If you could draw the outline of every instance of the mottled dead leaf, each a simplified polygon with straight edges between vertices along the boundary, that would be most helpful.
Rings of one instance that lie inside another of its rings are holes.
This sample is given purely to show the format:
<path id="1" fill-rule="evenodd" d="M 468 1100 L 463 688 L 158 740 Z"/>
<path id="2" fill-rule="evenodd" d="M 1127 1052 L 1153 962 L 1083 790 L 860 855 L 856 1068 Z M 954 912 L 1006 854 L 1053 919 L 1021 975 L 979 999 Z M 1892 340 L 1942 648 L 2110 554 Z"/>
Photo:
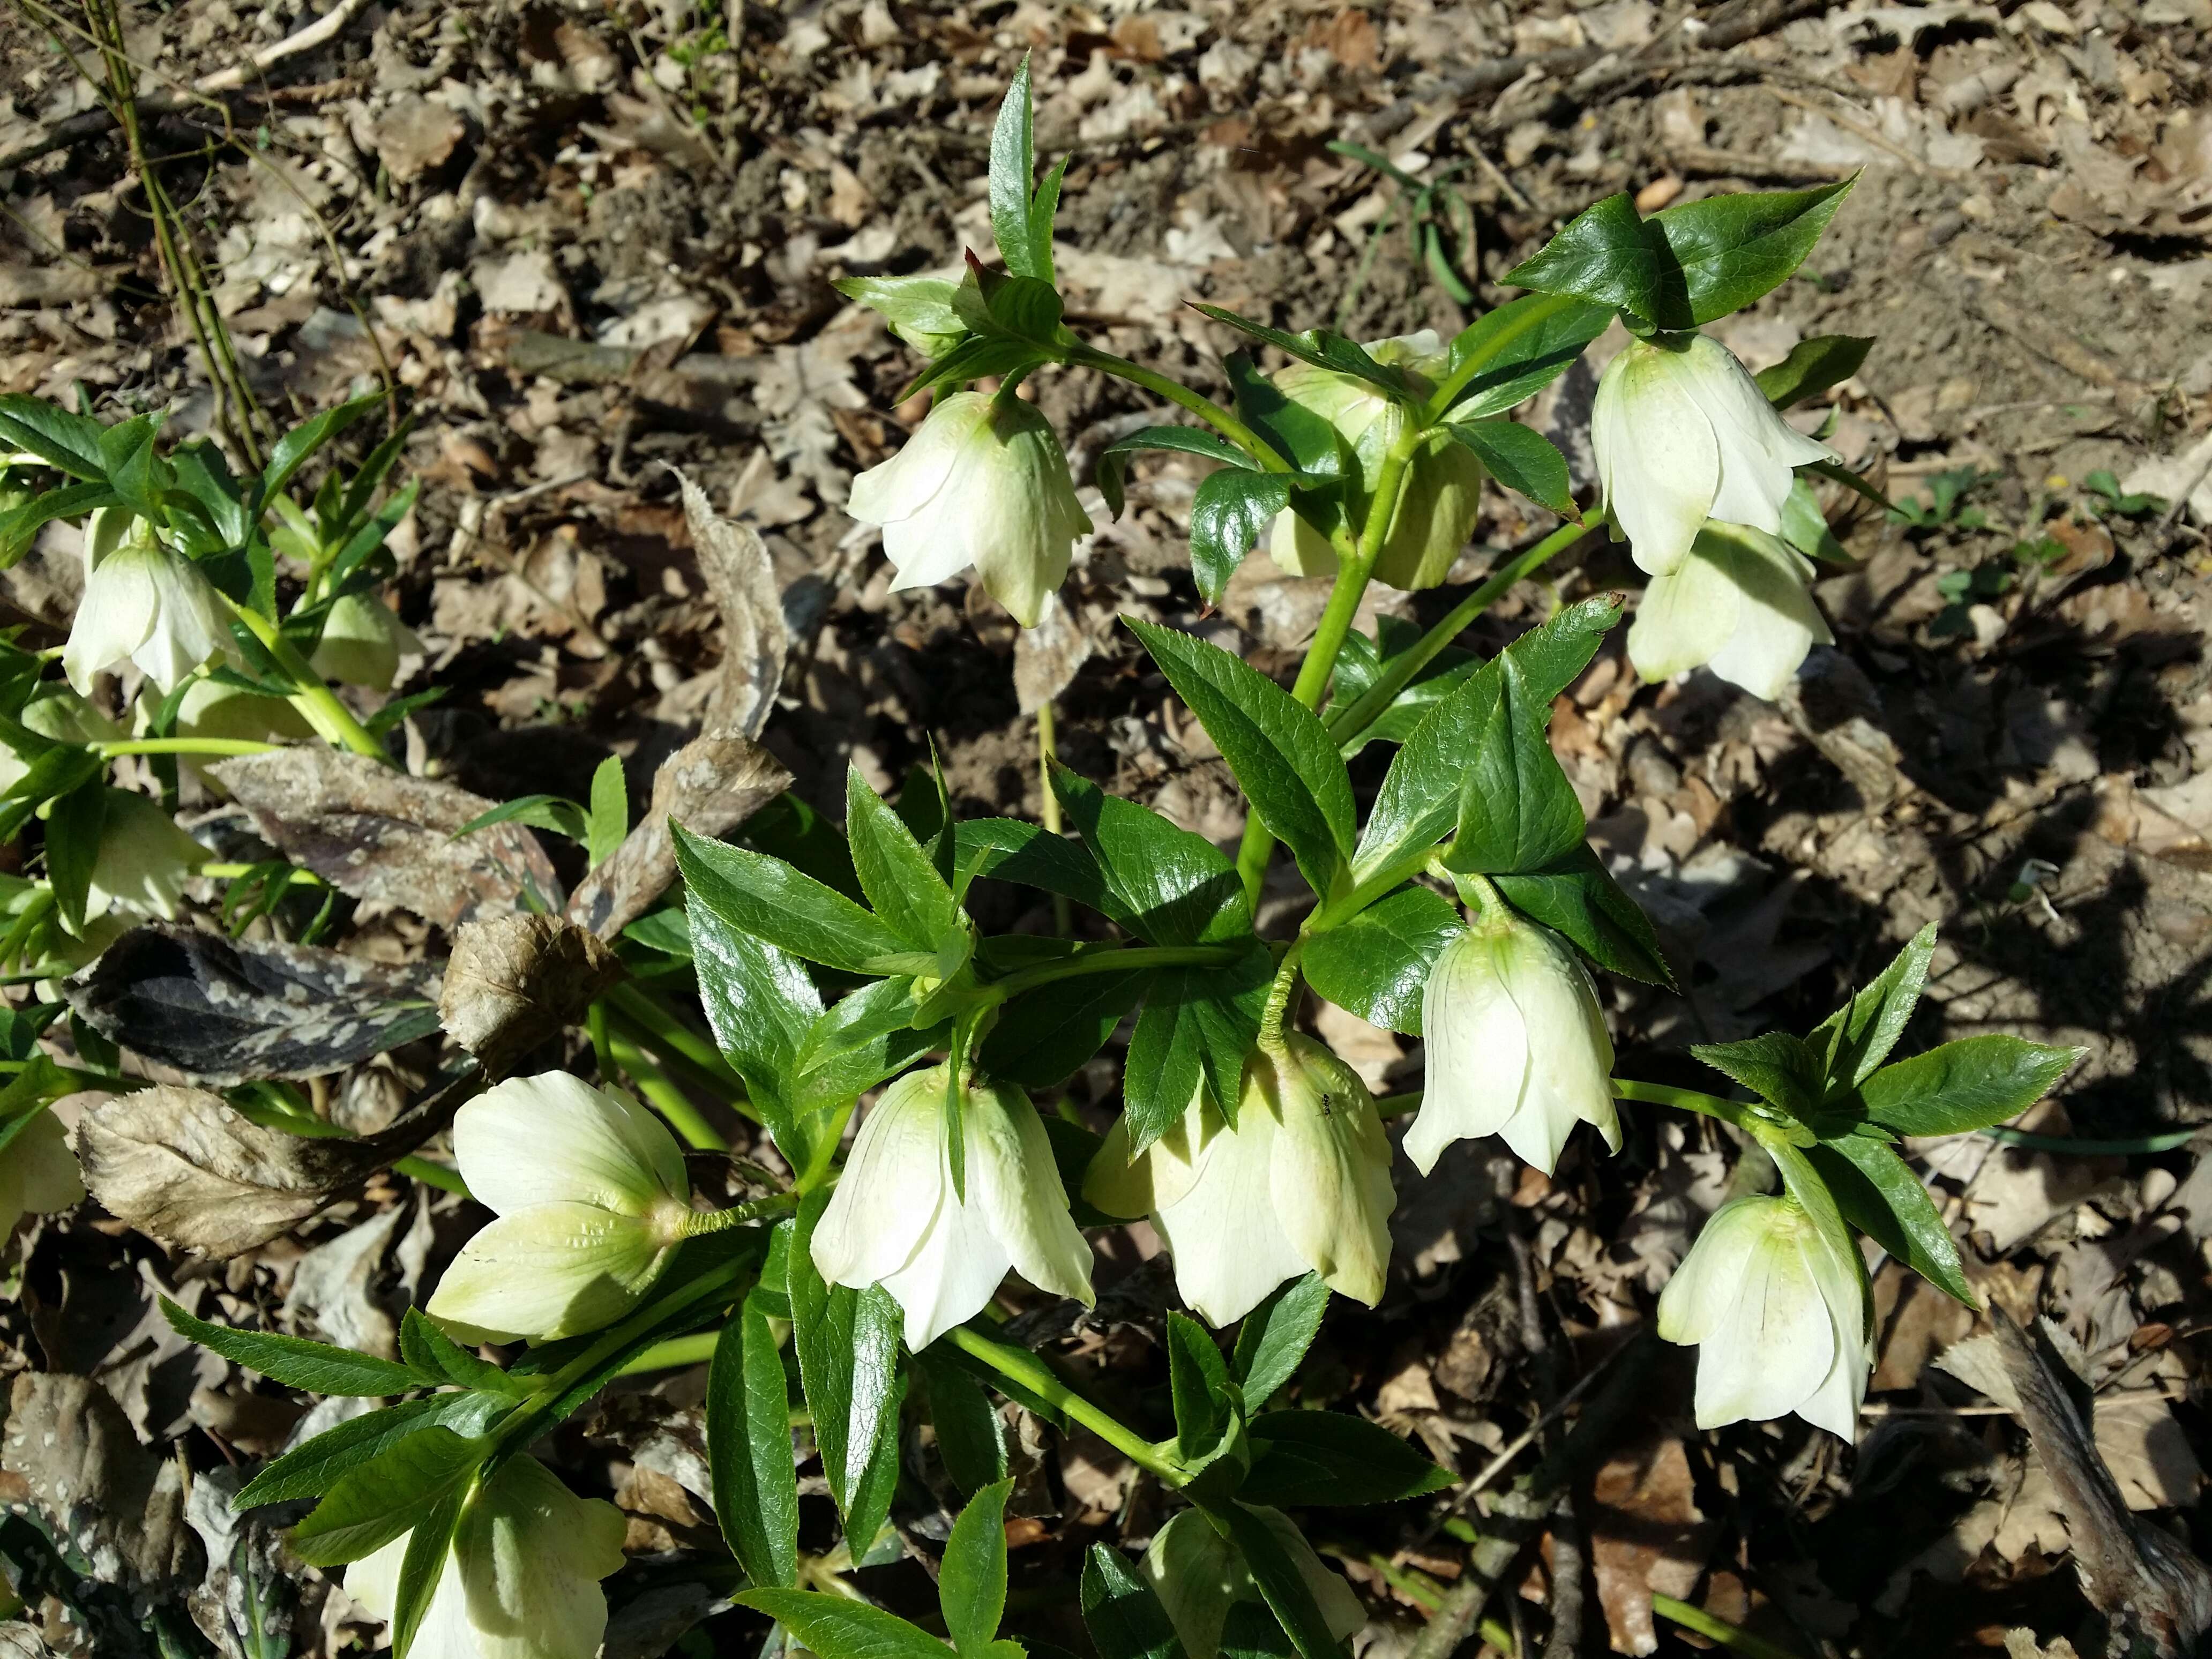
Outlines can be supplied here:
<path id="1" fill-rule="evenodd" d="M 439 1015 L 449 1036 L 477 1057 L 490 1077 L 503 1075 L 509 1063 L 535 1048 L 581 1017 L 592 1000 L 623 975 L 620 960 L 599 938 L 568 921 L 549 916 L 515 916 L 466 923 L 457 932 L 444 978 Z"/>
<path id="2" fill-rule="evenodd" d="M 780 689 L 790 640 L 769 556 L 759 536 L 748 526 L 719 516 L 702 490 L 679 471 L 686 520 L 701 568 L 724 623 L 724 654 L 702 721 L 702 736 L 758 738 Z"/>
<path id="3" fill-rule="evenodd" d="M 137 1593 L 155 1591 L 184 1581 L 197 1583 L 202 1571 L 199 1543 L 185 1522 L 181 1467 L 160 1452 L 140 1445 L 120 1407 L 95 1381 L 75 1375 L 25 1372 L 14 1379 L 0 1465 L 26 1485 L 32 1500 L 63 1540 L 88 1559 L 94 1579 Z"/>

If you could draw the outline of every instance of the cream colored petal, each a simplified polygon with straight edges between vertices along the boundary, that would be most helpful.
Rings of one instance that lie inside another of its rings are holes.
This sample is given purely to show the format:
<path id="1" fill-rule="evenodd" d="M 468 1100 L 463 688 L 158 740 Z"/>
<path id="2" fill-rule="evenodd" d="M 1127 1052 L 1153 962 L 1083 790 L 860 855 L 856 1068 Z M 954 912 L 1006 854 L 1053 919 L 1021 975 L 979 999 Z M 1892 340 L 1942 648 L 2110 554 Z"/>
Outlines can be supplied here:
<path id="1" fill-rule="evenodd" d="M 1597 1127 L 1611 1149 L 1619 1149 L 1620 1136 L 1609 1075 L 1614 1054 L 1590 976 L 1563 940 L 1538 924 L 1514 922 L 1504 983 L 1516 1007 L 1532 1060 L 1518 1109 L 1498 1131 L 1519 1158 L 1550 1176 L 1576 1124 L 1586 1121 Z"/>
<path id="2" fill-rule="evenodd" d="M 1229 1609 L 1240 1593 L 1249 1590 L 1249 1580 L 1230 1544 L 1197 1510 L 1185 1508 L 1157 1529 L 1137 1571 L 1153 1589 L 1190 1659 L 1216 1659 Z"/>
<path id="3" fill-rule="evenodd" d="M 144 644 L 155 626 L 159 600 L 147 550 L 134 547 L 116 550 L 90 571 L 63 653 L 63 665 L 70 684 L 80 696 L 89 695 L 96 675 L 128 659 Z"/>
<path id="4" fill-rule="evenodd" d="M 622 1567 L 627 1524 L 620 1510 L 606 1502 L 579 1498 L 543 1465 L 526 1455 L 502 1466 L 465 1520 L 448 1571 L 457 1583 L 479 1659 L 594 1659 L 606 1625 L 606 1603 L 599 1581 Z"/>
<path id="5" fill-rule="evenodd" d="M 167 548 L 158 548 L 147 563 L 156 590 L 156 617 L 144 641 L 131 653 L 131 659 L 165 695 L 212 657 L 234 655 L 234 647 L 228 625 L 228 609 L 195 562 Z"/>
<path id="6" fill-rule="evenodd" d="M 1652 578 L 1639 602 L 1626 639 L 1629 659 L 1642 679 L 1654 683 L 1711 662 L 1735 635 L 1743 609 L 1742 592 L 1732 579 L 1732 561 L 1711 533 L 1700 536 L 1691 556 L 1670 573 Z"/>
<path id="7" fill-rule="evenodd" d="M 971 1091 L 963 1131 L 969 1158 L 969 1198 L 981 1206 L 993 1232 L 1006 1249 L 1015 1270 L 1036 1288 L 1091 1304 L 1095 1300 L 1091 1281 L 1093 1251 L 1072 1218 L 1045 1127 L 1027 1096 L 1007 1085 L 980 1085 Z"/>
<path id="8" fill-rule="evenodd" d="M 559 1202 L 531 1206 L 502 1216 L 472 1237 L 441 1278 L 426 1310 L 450 1332 L 464 1340 L 550 1340 L 604 1328 L 632 1310 L 664 1265 L 672 1237 L 645 1221 L 585 1203 Z"/>
<path id="9" fill-rule="evenodd" d="M 1186 1115 L 1132 1163 L 1127 1155 L 1129 1135 L 1127 1115 L 1115 1118 L 1086 1171 L 1082 1192 L 1088 1203 L 1109 1215 L 1132 1219 L 1180 1201 L 1197 1179 L 1205 1147 L 1214 1135 L 1226 1132 L 1223 1118 L 1206 1100 L 1202 1082 L 1197 1097 Z"/>
<path id="10" fill-rule="evenodd" d="M 1271 559 L 1285 574 L 1297 577 L 1334 576 L 1338 568 L 1337 554 L 1328 540 L 1287 508 L 1272 520 L 1267 534 L 1267 547 Z"/>
<path id="11" fill-rule="evenodd" d="M 1710 1428 L 1743 1419 L 1766 1420 L 1790 1413 L 1808 1399 L 1828 1371 L 1836 1353 L 1833 1327 L 1800 1249 L 1785 1236 L 1771 1235 L 1747 1257 L 1735 1291 L 1700 1345 L 1694 1409 L 1698 1427 Z"/>
<path id="12" fill-rule="evenodd" d="M 1425 1088 L 1422 1105 L 1402 1139 L 1408 1158 L 1425 1176 L 1452 1142 L 1496 1133 L 1518 1108 L 1528 1073 L 1528 1048 L 1518 1008 L 1504 989 L 1494 944 L 1472 930 L 1449 943 L 1431 967 L 1423 1003 Z"/>
<path id="13" fill-rule="evenodd" d="M 1288 1038 L 1291 1063 L 1275 1068 L 1279 1121 L 1270 1184 L 1279 1224 L 1300 1255 L 1335 1291 L 1371 1307 L 1379 1303 L 1384 1288 L 1391 1243 L 1386 1219 L 1395 1205 L 1389 1177 L 1390 1149 L 1370 1094 L 1356 1073 L 1317 1043 L 1295 1035 Z"/>
<path id="14" fill-rule="evenodd" d="M 641 1106 L 563 1072 L 507 1079 L 459 1109 L 453 1133 L 457 1164 L 476 1199 L 501 1215 L 552 1201 L 578 1201 L 630 1215 L 641 1215 L 689 1195 L 681 1150 L 665 1124 Z"/>
<path id="15" fill-rule="evenodd" d="M 1709 337 L 1698 336 L 1685 352 L 1682 382 L 1711 422 L 1720 453 L 1720 483 L 1707 516 L 1773 532 L 1780 531 L 1780 511 L 1790 493 L 1795 466 L 1834 458 L 1830 450 L 1789 428 L 1735 355 Z"/>
<path id="16" fill-rule="evenodd" d="M 1273 1170 L 1279 1133 L 1273 1110 L 1248 1087 L 1234 1132 L 1224 1128 L 1211 1137 L 1200 1155 L 1197 1175 L 1180 1200 L 1159 1206 L 1154 1222 L 1173 1255 L 1177 1287 L 1185 1303 L 1216 1328 L 1240 1319 L 1283 1281 L 1304 1276 L 1310 1267 L 1284 1227 L 1273 1193 Z"/>
<path id="17" fill-rule="evenodd" d="M 332 606 L 309 665 L 326 680 L 386 690 L 391 688 L 402 658 L 424 650 L 421 638 L 371 592 L 359 592 L 342 597 Z"/>
<path id="18" fill-rule="evenodd" d="M 1769 1196 L 1750 1195 L 1725 1203 L 1708 1218 L 1661 1293 L 1656 1313 L 1658 1334 L 1667 1341 L 1691 1346 L 1704 1341 L 1721 1323 L 1735 1299 L 1753 1255 L 1765 1245 L 1769 1232 L 1768 1211 L 1780 1200 Z"/>
<path id="19" fill-rule="evenodd" d="M 0 1153 L 11 1188 L 11 1200 L 20 1210 L 49 1214 L 66 1208 L 85 1199 L 86 1190 L 76 1158 L 69 1147 L 66 1130 L 50 1110 L 42 1110 Z M 0 1230 L 0 1240 L 4 1240 L 5 1230 Z"/>
<path id="20" fill-rule="evenodd" d="M 1735 626 L 1728 641 L 1710 657 L 1708 666 L 1719 677 L 1769 701 L 1780 697 L 1795 678 L 1814 643 L 1830 643 L 1833 639 L 1811 594 L 1801 557 L 1778 539 L 1750 530 L 1727 534 L 1731 548 L 1729 571 L 1741 597 Z M 1711 532 L 1701 542 L 1723 538 Z"/>
<path id="21" fill-rule="evenodd" d="M 1670 351 L 1634 342 L 1607 367 L 1593 408 L 1592 439 L 1610 508 L 1629 539 L 1634 561 L 1649 574 L 1663 574 L 1680 566 L 1710 511 L 1720 482 L 1720 451 L 1710 422 L 1682 385 Z"/>
<path id="22" fill-rule="evenodd" d="M 893 457 L 854 478 L 846 508 L 850 516 L 863 523 L 886 526 L 915 517 L 945 490 L 956 461 L 988 415 L 989 394 L 963 392 L 940 398 L 921 425 Z"/>
<path id="23" fill-rule="evenodd" d="M 908 1261 L 879 1281 L 902 1309 L 904 1337 L 909 1348 L 919 1352 L 946 1331 L 977 1316 L 996 1293 L 1012 1265 L 1012 1255 L 994 1231 L 981 1205 L 957 1200 L 948 1183 L 939 1212 Z"/>
<path id="24" fill-rule="evenodd" d="M 88 882 L 87 915 L 104 915 L 113 908 L 141 918 L 174 920 L 179 915 L 185 882 L 210 854 L 152 800 L 128 791 L 111 789 L 94 866 Z"/>
<path id="25" fill-rule="evenodd" d="M 890 1085 L 863 1121 L 830 1201 L 812 1234 L 811 1257 L 826 1281 L 857 1288 L 880 1282 L 910 1261 L 938 1217 L 945 1193 L 945 1068 L 939 1066 L 906 1074 Z"/>

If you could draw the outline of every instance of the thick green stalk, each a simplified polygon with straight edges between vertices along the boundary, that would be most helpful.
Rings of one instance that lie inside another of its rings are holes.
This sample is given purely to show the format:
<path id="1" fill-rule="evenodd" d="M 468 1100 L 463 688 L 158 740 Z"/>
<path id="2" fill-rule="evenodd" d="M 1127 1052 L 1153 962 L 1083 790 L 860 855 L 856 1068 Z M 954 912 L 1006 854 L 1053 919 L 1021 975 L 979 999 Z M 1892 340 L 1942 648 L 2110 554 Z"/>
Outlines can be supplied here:
<path id="1" fill-rule="evenodd" d="M 685 1369 L 711 1361 L 720 1338 L 720 1328 L 667 1340 L 650 1346 L 623 1366 L 618 1375 L 626 1376 L 656 1371 Z"/>
<path id="2" fill-rule="evenodd" d="M 248 605 L 234 605 L 234 612 L 296 687 L 289 698 L 327 743 L 391 764 L 391 757 L 384 744 L 362 723 L 283 636 L 281 627 Z"/>
<path id="3" fill-rule="evenodd" d="M 690 1146 L 697 1151 L 728 1151 L 728 1141 L 712 1127 L 696 1106 L 675 1085 L 658 1063 L 622 1033 L 610 1033 L 609 1046 L 617 1064 L 631 1077 L 639 1091 Z"/>
<path id="4" fill-rule="evenodd" d="M 1731 1102 L 1699 1091 L 1649 1082 L 1616 1078 L 1612 1080 L 1613 1092 L 1618 1098 L 1670 1106 L 1715 1117 L 1749 1132 L 1752 1128 L 1755 1109 L 1745 1103 Z"/>
<path id="5" fill-rule="evenodd" d="M 609 991 L 606 1000 L 617 1013 L 647 1036 L 665 1054 L 685 1063 L 704 1080 L 743 1099 L 745 1092 L 744 1082 L 710 1038 L 700 1033 L 649 993 L 632 983 L 623 981 Z"/>
<path id="6" fill-rule="evenodd" d="M 970 1326 L 960 1326 L 947 1334 L 955 1346 L 1041 1398 L 1095 1433 L 1134 1462 L 1172 1486 L 1181 1486 L 1187 1477 L 1182 1467 L 1126 1425 L 1073 1389 L 1043 1359 L 1027 1350 L 994 1340 Z"/>
<path id="7" fill-rule="evenodd" d="M 1389 708 L 1407 685 L 1484 611 L 1513 586 L 1607 521 L 1601 516 L 1582 522 L 1565 524 L 1495 571 L 1406 652 L 1392 660 L 1373 687 L 1342 710 L 1333 711 L 1325 722 L 1331 736 L 1343 743 L 1358 735 Z"/>
<path id="8" fill-rule="evenodd" d="M 1023 969 L 982 987 L 982 1006 L 994 1006 L 1044 985 L 1079 976 L 1152 967 L 1227 964 L 1242 953 L 1243 947 L 1234 944 L 1162 946 L 1106 946 L 1083 951 L 1075 956 Z"/>
<path id="9" fill-rule="evenodd" d="M 257 740 L 204 738 L 158 738 L 107 741 L 91 745 L 103 760 L 129 756 L 169 755 L 197 755 L 234 757 L 274 752 L 283 745 Z"/>
<path id="10" fill-rule="evenodd" d="M 1232 413 L 1172 379 L 1131 362 L 1088 346 L 1078 346 L 1067 360 L 1071 367 L 1087 368 L 1124 379 L 1179 405 L 1215 428 L 1268 471 L 1286 472 L 1292 470 L 1287 462 L 1268 444 Z"/>
<path id="11" fill-rule="evenodd" d="M 695 1237 L 722 1231 L 796 1210 L 803 1195 L 793 1190 L 772 1194 L 716 1211 L 692 1212 L 684 1222 L 683 1231 L 684 1237 Z"/>

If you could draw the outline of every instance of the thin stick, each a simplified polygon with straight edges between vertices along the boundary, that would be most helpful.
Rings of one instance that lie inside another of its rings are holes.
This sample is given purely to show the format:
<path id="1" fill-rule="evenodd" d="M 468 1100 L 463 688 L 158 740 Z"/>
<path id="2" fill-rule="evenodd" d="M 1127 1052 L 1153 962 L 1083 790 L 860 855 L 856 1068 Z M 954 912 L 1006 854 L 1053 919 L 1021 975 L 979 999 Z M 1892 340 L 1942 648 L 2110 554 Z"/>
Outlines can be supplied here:
<path id="1" fill-rule="evenodd" d="M 1061 806 L 1054 785 L 1053 767 L 1057 759 L 1056 719 L 1054 699 L 1047 696 L 1036 709 L 1041 792 L 1041 822 L 1048 833 L 1057 837 L 1063 834 Z M 1055 933 L 1065 937 L 1071 930 L 1071 903 L 1065 895 L 1054 892 L 1050 898 Z"/>

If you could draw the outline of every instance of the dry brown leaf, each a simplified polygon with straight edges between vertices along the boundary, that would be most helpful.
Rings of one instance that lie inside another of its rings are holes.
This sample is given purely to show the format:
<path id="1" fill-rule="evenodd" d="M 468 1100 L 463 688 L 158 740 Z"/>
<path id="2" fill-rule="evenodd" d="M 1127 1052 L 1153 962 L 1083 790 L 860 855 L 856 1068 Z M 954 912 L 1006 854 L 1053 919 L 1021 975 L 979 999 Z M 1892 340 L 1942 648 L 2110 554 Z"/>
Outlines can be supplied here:
<path id="1" fill-rule="evenodd" d="M 621 962 L 599 938 L 569 921 L 550 916 L 507 916 L 465 924 L 458 930 L 446 971 L 439 1014 L 449 1036 L 476 1056 L 491 1077 L 504 1075 L 509 1063 L 534 1049 L 580 1017 L 594 999 L 622 976 Z"/>
<path id="2" fill-rule="evenodd" d="M 758 737 L 775 704 L 789 646 L 789 637 L 770 557 L 759 536 L 749 526 L 718 515 L 702 490 L 678 471 L 686 520 L 702 572 L 724 623 L 724 654 L 701 727 L 704 738 Z"/>
<path id="3" fill-rule="evenodd" d="M 1056 592 L 1048 595 L 1036 626 L 1018 631 L 1013 647 L 1013 676 L 1019 712 L 1032 715 L 1066 690 L 1093 652 L 1093 640 Z"/>
<path id="4" fill-rule="evenodd" d="M 415 778 L 362 756 L 305 745 L 220 763 L 209 769 L 252 815 L 259 833 L 280 851 L 352 896 L 392 904 L 449 929 L 471 919 L 526 912 L 532 905 L 557 906 L 559 879 L 533 833 L 517 823 L 496 823 L 455 841 L 453 833 L 499 805 L 447 782 Z"/>
<path id="5" fill-rule="evenodd" d="M 199 1542 L 185 1522 L 181 1466 L 156 1449 L 141 1447 L 122 1409 L 95 1381 L 66 1374 L 24 1372 L 14 1380 L 0 1464 L 21 1480 L 60 1538 L 88 1559 L 94 1578 L 137 1593 L 198 1582 L 203 1571 Z"/>
<path id="6" fill-rule="evenodd" d="M 1589 1521 L 1591 1552 L 1597 1588 L 1615 1652 L 1645 1656 L 1658 1646 L 1650 1597 L 1655 1592 L 1687 1600 L 1702 1574 L 1717 1527 L 1696 1505 L 1691 1468 L 1680 1440 L 1670 1437 L 1656 1444 L 1616 1454 L 1600 1468 L 1595 1479 Z"/>
<path id="7" fill-rule="evenodd" d="M 672 821 L 696 835 L 714 839 L 732 830 L 792 785 L 792 776 L 768 751 L 742 737 L 702 737 L 683 746 L 664 762 L 655 775 L 653 796 L 644 817 L 608 858 L 580 883 L 568 908 L 568 919 L 603 939 L 611 938 L 647 909 L 674 878 L 676 870 Z"/>

